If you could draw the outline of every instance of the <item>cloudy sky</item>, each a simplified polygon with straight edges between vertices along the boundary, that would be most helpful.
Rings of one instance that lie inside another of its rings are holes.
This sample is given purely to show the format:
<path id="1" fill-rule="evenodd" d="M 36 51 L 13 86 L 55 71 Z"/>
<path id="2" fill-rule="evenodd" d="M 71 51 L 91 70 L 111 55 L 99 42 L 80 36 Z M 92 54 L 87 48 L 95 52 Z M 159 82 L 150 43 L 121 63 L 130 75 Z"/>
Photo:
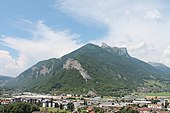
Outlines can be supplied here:
<path id="1" fill-rule="evenodd" d="M 1 0 L 0 3 L 0 75 L 16 76 L 29 67 L 41 60 L 47 59 L 55 57 L 58 58 L 65 54 L 70 52 L 90 42 L 99 45 L 104 42 L 111 46 L 127 47 L 131 56 L 136 57 L 144 61 L 160 62 L 170 66 L 170 0 Z"/>

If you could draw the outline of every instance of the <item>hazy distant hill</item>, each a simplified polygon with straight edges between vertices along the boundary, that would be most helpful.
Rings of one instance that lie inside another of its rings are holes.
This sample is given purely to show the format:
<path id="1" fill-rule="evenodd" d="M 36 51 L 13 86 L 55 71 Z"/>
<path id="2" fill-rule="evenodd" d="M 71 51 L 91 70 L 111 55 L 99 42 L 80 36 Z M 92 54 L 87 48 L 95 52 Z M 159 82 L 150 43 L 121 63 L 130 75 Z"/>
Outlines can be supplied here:
<path id="1" fill-rule="evenodd" d="M 8 81 L 13 79 L 13 77 L 5 76 L 0 75 L 0 86 L 2 86 Z"/>
<path id="2" fill-rule="evenodd" d="M 92 44 L 88 44 L 58 59 L 55 58 L 47 60 L 41 61 L 36 64 L 22 73 L 17 77 L 11 81 L 6 85 L 9 87 L 16 88 L 20 88 L 26 90 L 37 92 L 43 92 L 48 93 L 51 91 L 59 93 L 65 92 L 68 93 L 87 93 L 88 91 L 92 91 L 98 94 L 105 95 L 109 95 L 124 94 L 132 90 L 136 90 L 140 87 L 146 87 L 148 88 L 153 87 L 152 84 L 149 84 L 149 81 L 155 81 L 154 88 L 157 88 L 156 83 L 159 83 L 169 85 L 169 78 L 166 76 L 158 69 L 154 67 L 149 64 L 135 58 L 131 57 L 128 53 L 126 48 L 111 47 L 104 43 L 101 47 Z M 158 85 L 158 90 L 162 88 Z M 168 86 L 167 89 L 168 91 Z"/>
<path id="3" fill-rule="evenodd" d="M 169 67 L 165 65 L 160 63 L 150 62 L 148 63 L 153 66 L 157 69 L 168 74 L 170 74 L 170 67 Z"/>
<path id="4" fill-rule="evenodd" d="M 0 75 L 0 81 L 5 81 L 10 80 L 14 77 L 4 76 Z"/>
<path id="5" fill-rule="evenodd" d="M 149 64 L 153 66 L 157 69 L 161 71 L 163 73 L 165 73 L 169 78 L 170 76 L 170 67 L 167 66 L 161 63 L 159 63 L 149 62 Z"/>

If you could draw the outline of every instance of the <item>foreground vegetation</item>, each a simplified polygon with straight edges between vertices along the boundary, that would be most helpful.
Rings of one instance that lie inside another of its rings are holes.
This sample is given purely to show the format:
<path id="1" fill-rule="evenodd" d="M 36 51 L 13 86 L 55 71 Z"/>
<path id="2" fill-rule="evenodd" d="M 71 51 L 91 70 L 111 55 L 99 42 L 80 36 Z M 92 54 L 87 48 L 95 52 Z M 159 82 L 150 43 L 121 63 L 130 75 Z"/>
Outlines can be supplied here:
<path id="1" fill-rule="evenodd" d="M 117 113 L 139 113 L 139 111 L 133 109 L 127 108 L 123 108 Z"/>
<path id="2" fill-rule="evenodd" d="M 40 111 L 39 107 L 34 104 L 26 103 L 12 103 L 14 104 L 2 105 L 0 107 L 0 113 L 32 113 L 34 111 Z"/>

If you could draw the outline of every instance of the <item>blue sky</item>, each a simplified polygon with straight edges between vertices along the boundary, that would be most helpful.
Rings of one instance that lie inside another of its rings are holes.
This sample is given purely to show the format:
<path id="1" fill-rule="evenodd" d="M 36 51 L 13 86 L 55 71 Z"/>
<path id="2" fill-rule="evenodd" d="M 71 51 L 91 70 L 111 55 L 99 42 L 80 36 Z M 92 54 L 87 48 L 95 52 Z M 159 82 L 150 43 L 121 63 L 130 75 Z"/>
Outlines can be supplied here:
<path id="1" fill-rule="evenodd" d="M 64 13 L 60 10 L 56 10 L 55 5 L 53 5 L 57 2 L 54 0 L 26 0 L 12 0 L 14 1 L 7 0 L 4 0 L 0 1 L 1 6 L 0 9 L 1 19 L 0 17 L 1 25 L 1 29 L 0 34 L 11 35 L 16 36 L 25 37 L 29 38 L 29 34 L 21 28 L 22 26 L 23 25 L 18 25 L 21 18 L 22 19 L 26 19 L 33 22 L 40 20 L 44 21 L 45 24 L 52 28 L 61 30 L 63 29 L 67 29 L 74 33 L 81 34 L 81 40 L 87 42 L 89 39 L 96 38 L 107 33 L 107 30 L 104 25 L 99 25 L 87 24 L 82 23 L 76 20 L 72 17 Z"/>
<path id="2" fill-rule="evenodd" d="M 31 37 L 29 32 L 23 28 L 21 27 L 23 27 L 20 22 L 21 19 L 26 19 L 33 22 L 40 20 L 44 21 L 45 24 L 54 29 L 62 30 L 66 29 L 70 31 L 81 35 L 81 41 L 83 42 L 87 42 L 92 39 L 98 38 L 98 37 L 106 34 L 107 30 L 105 26 L 103 25 L 99 25 L 95 26 L 91 23 L 92 24 L 84 24 L 80 22 L 75 20 L 73 17 L 69 16 L 61 11 L 56 9 L 54 5 L 57 2 L 54 0 L 30 0 L 26 1 L 20 0 L 16 0 L 12 1 L 8 0 L 2 0 L 4 1 L 0 1 L 1 6 L 0 9 L 1 18 L 0 19 L 1 24 L 0 29 L 0 34 L 3 35 L 15 36 L 25 38 L 29 38 Z M 0 45 L 1 49 L 8 50 L 14 58 L 18 58 L 18 53 L 14 49 L 6 47 L 2 45 Z"/>
<path id="3" fill-rule="evenodd" d="M 70 52 L 90 42 L 99 45 L 104 42 L 111 46 L 126 47 L 131 55 L 147 62 L 150 61 L 163 63 L 170 66 L 170 33 L 169 35 L 170 27 L 170 11 L 169 0 L 120 0 L 71 0 L 2 0 L 0 2 L 0 75 L 18 76 L 24 70 L 38 62 L 38 61 L 55 57 L 58 58 L 65 54 Z"/>

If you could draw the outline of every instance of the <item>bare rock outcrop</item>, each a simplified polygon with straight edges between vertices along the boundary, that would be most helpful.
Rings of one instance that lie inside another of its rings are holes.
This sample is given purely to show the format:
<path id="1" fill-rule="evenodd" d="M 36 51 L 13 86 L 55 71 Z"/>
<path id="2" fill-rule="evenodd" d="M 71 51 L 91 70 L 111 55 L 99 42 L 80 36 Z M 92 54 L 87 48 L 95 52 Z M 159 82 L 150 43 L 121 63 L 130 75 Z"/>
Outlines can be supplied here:
<path id="1" fill-rule="evenodd" d="M 79 61 L 69 58 L 68 58 L 66 62 L 63 66 L 64 69 L 75 69 L 79 71 L 83 78 L 87 81 L 89 79 L 91 79 L 90 75 L 88 75 L 86 70 L 82 68 L 81 63 L 80 65 Z"/>

